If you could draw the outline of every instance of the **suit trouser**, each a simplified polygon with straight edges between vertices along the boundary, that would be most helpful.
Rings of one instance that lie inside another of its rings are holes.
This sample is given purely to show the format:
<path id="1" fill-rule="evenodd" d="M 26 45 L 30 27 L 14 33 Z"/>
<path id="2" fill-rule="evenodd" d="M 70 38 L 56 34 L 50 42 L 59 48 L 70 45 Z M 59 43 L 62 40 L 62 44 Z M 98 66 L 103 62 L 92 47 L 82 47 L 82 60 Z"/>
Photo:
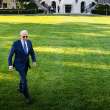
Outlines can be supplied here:
<path id="1" fill-rule="evenodd" d="M 29 98 L 28 87 L 27 83 L 27 79 L 26 78 L 28 69 L 23 70 L 25 71 L 19 71 L 20 79 L 19 88 L 20 90 L 26 98 Z"/>

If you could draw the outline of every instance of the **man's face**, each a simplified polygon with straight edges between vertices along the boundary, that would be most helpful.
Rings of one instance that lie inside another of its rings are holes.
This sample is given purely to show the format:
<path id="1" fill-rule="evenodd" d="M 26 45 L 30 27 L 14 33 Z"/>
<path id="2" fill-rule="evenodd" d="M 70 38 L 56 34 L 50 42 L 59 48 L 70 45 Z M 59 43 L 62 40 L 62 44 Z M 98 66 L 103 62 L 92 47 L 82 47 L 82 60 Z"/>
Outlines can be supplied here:
<path id="1" fill-rule="evenodd" d="M 21 39 L 23 40 L 27 40 L 28 36 L 28 35 L 24 33 L 24 34 L 21 35 Z"/>

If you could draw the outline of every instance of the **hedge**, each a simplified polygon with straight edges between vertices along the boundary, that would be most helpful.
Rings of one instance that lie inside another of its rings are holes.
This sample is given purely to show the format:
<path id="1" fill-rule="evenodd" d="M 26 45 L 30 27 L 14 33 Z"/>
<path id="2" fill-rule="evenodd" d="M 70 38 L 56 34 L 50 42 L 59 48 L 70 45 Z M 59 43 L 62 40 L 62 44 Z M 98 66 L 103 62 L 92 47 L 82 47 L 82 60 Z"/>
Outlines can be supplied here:
<path id="1" fill-rule="evenodd" d="M 100 4 L 96 6 L 98 7 L 94 8 L 96 9 L 92 11 L 93 14 L 97 14 L 106 15 L 110 15 L 110 6 L 108 5 L 102 5 Z"/>

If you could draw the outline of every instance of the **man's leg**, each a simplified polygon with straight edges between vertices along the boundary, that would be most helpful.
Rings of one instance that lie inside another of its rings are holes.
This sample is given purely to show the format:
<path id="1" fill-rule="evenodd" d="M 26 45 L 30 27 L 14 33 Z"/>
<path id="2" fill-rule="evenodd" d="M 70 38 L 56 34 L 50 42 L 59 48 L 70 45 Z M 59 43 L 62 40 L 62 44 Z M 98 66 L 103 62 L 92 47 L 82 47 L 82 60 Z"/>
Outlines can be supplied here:
<path id="1" fill-rule="evenodd" d="M 20 80 L 18 90 L 18 91 L 22 93 L 23 89 L 22 91 L 22 82 L 20 78 Z"/>
<path id="2" fill-rule="evenodd" d="M 26 74 L 23 70 L 22 72 L 19 72 L 20 76 L 20 87 L 24 96 L 26 97 L 24 98 L 29 98 L 29 97 L 28 89 L 26 76 L 27 72 Z"/>
<path id="3" fill-rule="evenodd" d="M 23 89 L 22 84 L 23 86 L 21 76 L 20 74 L 20 79 L 18 91 L 22 93 L 23 91 Z M 26 78 L 27 74 L 28 69 L 29 68 L 25 69 L 25 76 Z M 18 72 L 21 73 L 23 72 Z"/>

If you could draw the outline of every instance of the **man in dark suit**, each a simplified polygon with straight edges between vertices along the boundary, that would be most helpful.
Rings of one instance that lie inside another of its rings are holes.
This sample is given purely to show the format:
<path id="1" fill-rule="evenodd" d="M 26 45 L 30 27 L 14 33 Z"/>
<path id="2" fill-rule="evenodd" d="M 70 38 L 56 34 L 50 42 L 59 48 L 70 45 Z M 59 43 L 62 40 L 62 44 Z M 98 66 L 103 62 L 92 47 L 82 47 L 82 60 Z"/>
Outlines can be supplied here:
<path id="1" fill-rule="evenodd" d="M 15 67 L 15 68 L 18 72 L 20 76 L 20 80 L 19 87 L 18 89 L 20 93 L 21 93 L 25 96 L 26 100 L 27 103 L 31 103 L 31 101 L 32 101 L 30 96 L 29 93 L 28 89 L 26 76 L 28 71 L 29 66 L 30 68 L 29 59 L 29 55 L 31 55 L 32 61 L 34 66 L 36 66 L 36 59 L 35 54 L 33 49 L 32 44 L 30 40 L 28 40 L 28 31 L 26 30 L 22 30 L 20 33 L 20 40 L 15 41 L 13 44 L 9 54 L 8 60 L 9 70 L 12 71 L 14 67 Z M 15 55 L 14 62 L 12 62 L 13 55 Z"/>

